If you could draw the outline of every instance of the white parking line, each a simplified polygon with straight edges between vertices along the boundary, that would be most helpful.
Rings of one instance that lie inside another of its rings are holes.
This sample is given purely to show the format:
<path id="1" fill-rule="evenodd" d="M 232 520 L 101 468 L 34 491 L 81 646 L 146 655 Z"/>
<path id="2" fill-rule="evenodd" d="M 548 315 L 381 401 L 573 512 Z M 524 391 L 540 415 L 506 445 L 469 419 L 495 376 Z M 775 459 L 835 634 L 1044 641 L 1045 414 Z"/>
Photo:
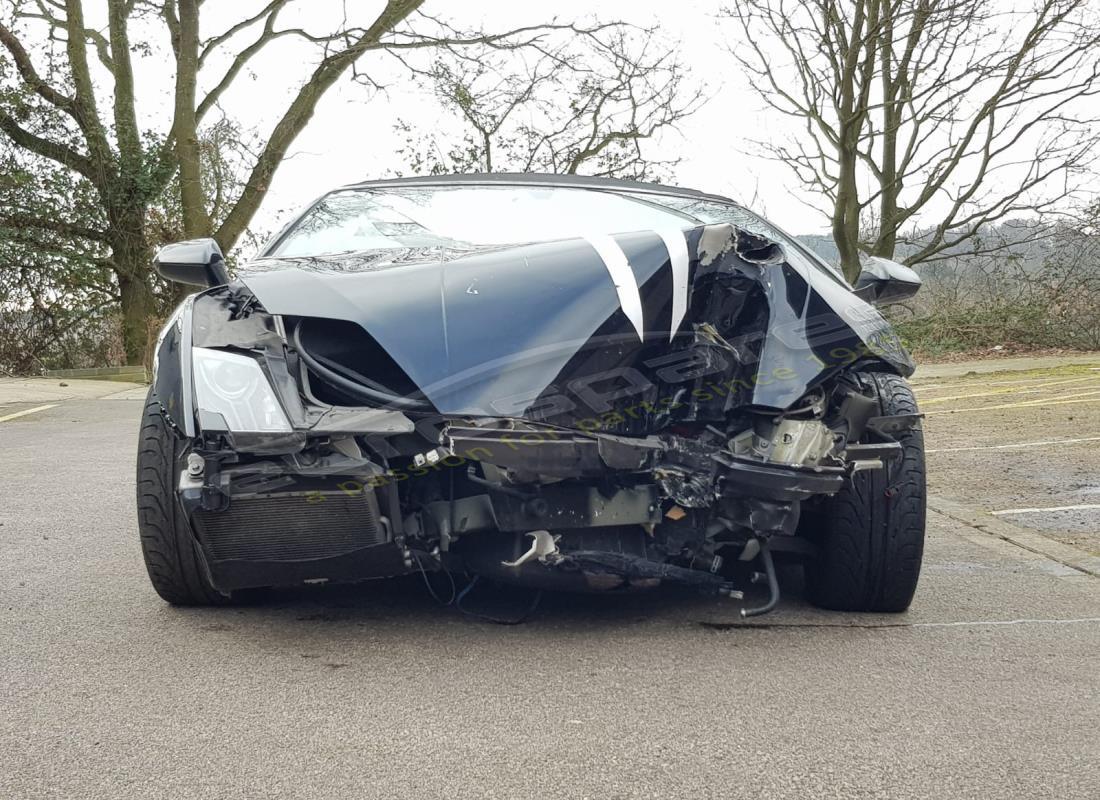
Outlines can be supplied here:
<path id="1" fill-rule="evenodd" d="M 935 410 L 923 412 L 926 416 L 948 414 L 958 414 L 1008 409 L 1046 407 L 1058 405 L 1077 404 L 1086 404 L 1100 402 L 1100 390 L 1066 395 L 1067 398 L 1076 398 L 1085 397 L 1089 399 L 1053 399 L 1031 400 L 1015 403 L 1001 404 L 971 408 L 949 409 Z"/>
<path id="2" fill-rule="evenodd" d="M 953 381 L 931 384 L 922 384 L 918 381 L 913 382 L 913 388 L 918 393 L 931 390 L 981 388 L 1008 386 L 1019 386 L 1026 389 L 1030 385 L 1046 382 L 1050 380 L 1052 376 L 1034 378 L 1003 380 L 980 380 L 964 382 Z M 1094 378 L 1098 376 L 1083 376 L 1087 378 Z M 1100 368 L 1091 368 L 1095 371 L 1100 371 Z"/>
<path id="3" fill-rule="evenodd" d="M 972 451 L 985 450 L 1018 449 L 1047 446 L 1076 444 L 1100 441 L 1100 436 L 1083 438 L 1069 439 L 993 445 L 960 447 L 954 448 L 935 448 L 927 449 L 925 453 L 938 453 Z"/>
<path id="4" fill-rule="evenodd" d="M 56 407 L 59 404 L 48 404 L 24 410 L 4 416 L 0 416 L 0 423 L 28 415 L 36 413 Z"/>
<path id="5" fill-rule="evenodd" d="M 1086 510 L 1093 510 L 1100 509 L 1100 504 L 1081 504 L 1057 507 L 1035 508 L 1024 508 L 1008 509 L 989 512 L 995 515 L 1004 515 L 1034 513 L 1041 513 L 1065 511 Z"/>
<path id="6" fill-rule="evenodd" d="M 1005 620 L 966 621 L 948 622 L 926 622 L 910 623 L 911 627 L 960 627 L 983 626 L 1006 626 L 1026 624 L 1062 624 L 1085 623 L 1100 623 L 1100 618 L 1089 617 L 1091 618 L 1054 618 L 1050 619 L 1036 618 L 1025 618 Z"/>
<path id="7" fill-rule="evenodd" d="M 1023 387 L 1016 387 L 993 389 L 988 391 L 957 395 L 944 396 L 921 400 L 922 405 L 965 399 L 1002 395 L 1034 393 L 1042 389 L 1057 386 L 1085 383 L 1096 380 L 1096 376 L 1086 376 L 1088 377 L 1045 382 Z"/>

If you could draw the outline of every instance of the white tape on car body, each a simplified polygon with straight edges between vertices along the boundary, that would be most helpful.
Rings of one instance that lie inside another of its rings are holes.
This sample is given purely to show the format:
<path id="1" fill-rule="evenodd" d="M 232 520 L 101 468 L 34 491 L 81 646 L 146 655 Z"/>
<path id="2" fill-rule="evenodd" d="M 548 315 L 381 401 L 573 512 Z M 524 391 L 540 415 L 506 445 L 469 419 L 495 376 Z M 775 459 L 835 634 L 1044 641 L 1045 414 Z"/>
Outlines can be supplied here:
<path id="1" fill-rule="evenodd" d="M 616 289 L 622 310 L 636 329 L 640 339 L 644 339 L 644 325 L 642 304 L 637 280 L 623 250 L 611 235 L 601 234 L 592 234 L 585 236 L 586 241 L 596 250 L 609 274 Z"/>
<path id="2" fill-rule="evenodd" d="M 666 229 L 656 231 L 663 241 L 668 252 L 671 267 L 673 283 L 672 316 L 669 335 L 671 341 L 685 316 L 687 309 L 688 281 L 689 277 L 689 256 L 686 238 L 683 231 Z"/>

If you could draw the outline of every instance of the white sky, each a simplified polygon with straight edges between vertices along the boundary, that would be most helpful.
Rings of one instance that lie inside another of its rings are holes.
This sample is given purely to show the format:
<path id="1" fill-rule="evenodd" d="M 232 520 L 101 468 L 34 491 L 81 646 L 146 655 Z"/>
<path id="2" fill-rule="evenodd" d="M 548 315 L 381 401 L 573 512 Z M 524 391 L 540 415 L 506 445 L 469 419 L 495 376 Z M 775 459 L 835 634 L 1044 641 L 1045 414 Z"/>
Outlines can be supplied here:
<path id="1" fill-rule="evenodd" d="M 732 24 L 714 19 L 716 3 L 684 0 L 673 5 L 651 0 L 603 0 L 596 6 L 589 0 L 554 0 L 548 4 L 488 0 L 461 2 L 427 2 L 426 11 L 445 14 L 456 23 L 494 30 L 546 21 L 548 6 L 560 21 L 588 18 L 597 6 L 600 20 L 621 20 L 660 28 L 660 36 L 681 46 L 681 57 L 695 79 L 705 84 L 709 101 L 693 116 L 684 121 L 679 132 L 669 131 L 646 149 L 653 158 L 681 158 L 673 183 L 748 200 L 758 195 L 754 208 L 770 215 L 780 225 L 796 233 L 824 231 L 824 219 L 802 206 L 794 177 L 782 166 L 747 156 L 746 134 L 757 137 L 766 128 L 768 115 L 759 112 L 761 102 L 743 87 L 722 38 L 732 34 Z M 362 60 L 359 68 L 395 78 L 391 90 L 380 95 L 344 79 L 322 101 L 312 122 L 294 144 L 252 226 L 256 231 L 274 231 L 293 211 L 333 187 L 354 181 L 385 177 L 394 166 L 408 168 L 394 156 L 403 139 L 392 128 L 399 117 L 430 130 L 440 113 L 434 97 L 398 82 L 389 56 L 375 52 Z M 310 69 L 280 44 L 254 62 L 253 77 L 244 76 L 220 104 L 230 116 L 267 134 Z M 171 86 L 171 61 L 156 53 L 143 61 L 139 81 L 143 115 L 167 114 L 166 88 Z M 204 5 L 204 37 L 223 28 L 223 20 L 240 19 L 254 2 L 226 3 L 215 11 L 213 2 Z M 328 0 L 317 0 L 316 7 L 331 6 Z M 364 15 L 376 3 L 362 3 Z M 213 64 L 207 81 L 218 73 Z"/>
<path id="2" fill-rule="evenodd" d="M 749 205 L 792 233 L 826 233 L 826 218 L 806 201 L 813 200 L 784 165 L 752 155 L 752 141 L 797 132 L 791 119 L 765 108 L 739 71 L 727 48 L 737 45 L 737 24 L 715 17 L 721 0 L 680 0 L 675 3 L 641 0 L 551 0 L 539 4 L 520 0 L 428 0 L 424 11 L 440 15 L 459 26 L 494 31 L 547 22 L 550 13 L 560 21 L 591 21 L 594 8 L 602 21 L 621 20 L 643 26 L 657 26 L 664 41 L 678 43 L 681 61 L 709 98 L 699 111 L 649 145 L 645 151 L 655 159 L 680 158 L 671 183 L 730 196 Z M 295 211 L 328 190 L 347 183 L 392 175 L 395 168 L 409 170 L 396 153 L 404 138 L 392 127 L 400 118 L 427 131 L 437 127 L 441 112 L 434 98 L 424 90 L 416 89 L 387 53 L 373 52 L 362 59 L 357 67 L 391 88 L 381 94 L 344 79 L 323 98 L 310 125 L 293 145 L 253 223 L 254 233 L 272 233 Z M 312 69 L 317 53 L 286 38 L 266 49 L 223 97 L 220 107 L 243 127 L 267 136 Z M 151 53 L 136 57 L 140 123 L 145 130 L 167 130 L 172 100 L 173 61 L 159 20 Z M 321 33 L 339 21 L 343 0 L 299 0 L 280 20 L 280 26 L 300 25 Z M 208 0 L 203 7 L 203 37 L 211 36 L 262 8 L 264 0 Z M 256 34 L 248 30 L 203 71 L 200 93 L 209 89 L 233 54 Z M 383 5 L 380 0 L 344 0 L 356 23 L 370 22 Z M 88 24 L 99 27 L 105 24 L 103 2 L 85 2 Z M 1009 9 L 1012 0 L 990 0 Z M 430 59 L 430 50 L 417 51 Z"/>

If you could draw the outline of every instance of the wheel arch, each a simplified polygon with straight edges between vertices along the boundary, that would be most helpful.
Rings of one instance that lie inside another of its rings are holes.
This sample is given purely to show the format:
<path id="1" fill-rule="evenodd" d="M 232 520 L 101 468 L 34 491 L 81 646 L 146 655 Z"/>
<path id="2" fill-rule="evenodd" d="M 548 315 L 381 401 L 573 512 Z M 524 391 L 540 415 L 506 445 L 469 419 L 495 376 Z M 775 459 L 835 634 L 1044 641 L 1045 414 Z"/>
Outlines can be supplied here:
<path id="1" fill-rule="evenodd" d="M 152 384 L 152 396 L 156 398 L 167 420 L 186 437 L 196 436 L 192 380 L 192 334 L 193 306 L 196 295 L 191 295 L 182 302 L 168 319 L 159 334 L 154 353 Z"/>

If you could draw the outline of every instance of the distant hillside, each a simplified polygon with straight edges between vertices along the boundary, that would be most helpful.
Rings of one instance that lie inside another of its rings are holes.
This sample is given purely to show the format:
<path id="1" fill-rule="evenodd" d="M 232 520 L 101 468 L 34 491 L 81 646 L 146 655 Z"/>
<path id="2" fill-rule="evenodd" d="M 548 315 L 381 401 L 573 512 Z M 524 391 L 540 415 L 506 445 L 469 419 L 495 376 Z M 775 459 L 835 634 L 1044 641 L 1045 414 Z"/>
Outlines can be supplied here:
<path id="1" fill-rule="evenodd" d="M 822 234 L 805 234 L 794 237 L 809 249 L 829 263 L 834 266 L 839 264 L 839 254 L 835 244 L 831 236 Z"/>
<path id="2" fill-rule="evenodd" d="M 943 256 L 952 256 L 957 259 L 972 257 L 976 254 L 999 248 L 998 255 L 1005 258 L 1010 258 L 1026 270 L 1037 269 L 1066 243 L 1066 236 L 1077 236 L 1068 232 L 1048 231 L 1046 227 L 1032 221 L 1013 220 L 982 230 L 979 236 L 944 252 L 937 260 L 943 265 Z M 804 234 L 794 237 L 832 265 L 839 264 L 839 253 L 831 236 L 826 234 Z M 894 258 L 900 261 L 908 254 L 917 252 L 920 236 L 911 244 L 900 244 Z"/>

